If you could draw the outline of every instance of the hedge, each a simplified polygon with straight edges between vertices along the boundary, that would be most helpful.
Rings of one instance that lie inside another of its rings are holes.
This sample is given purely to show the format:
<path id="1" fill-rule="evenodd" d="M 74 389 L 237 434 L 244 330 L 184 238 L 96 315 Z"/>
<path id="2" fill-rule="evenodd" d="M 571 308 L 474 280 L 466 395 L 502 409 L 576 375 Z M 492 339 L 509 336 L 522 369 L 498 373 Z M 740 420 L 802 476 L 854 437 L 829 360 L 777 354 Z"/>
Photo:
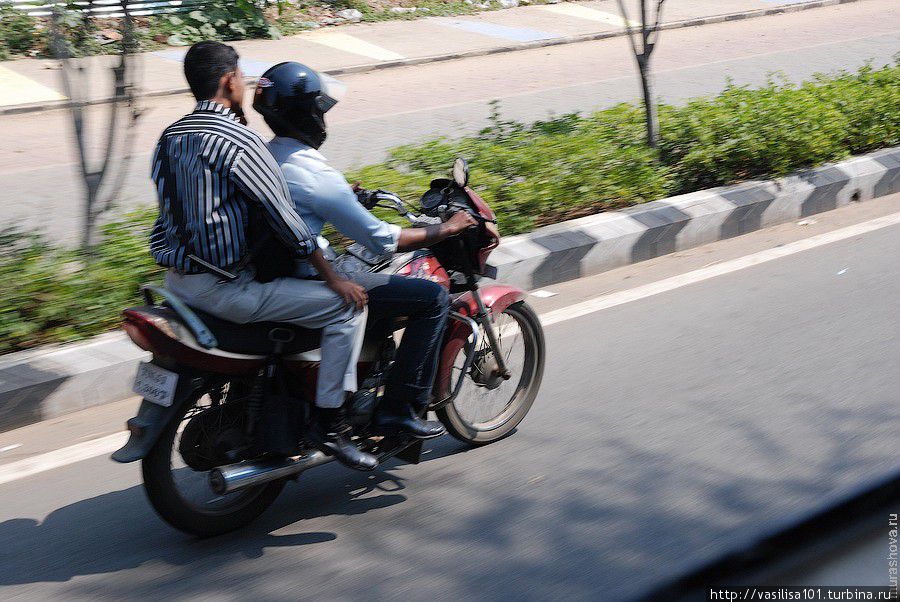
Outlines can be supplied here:
<path id="1" fill-rule="evenodd" d="M 445 174 L 458 154 L 470 160 L 473 187 L 496 209 L 503 234 L 523 233 L 543 224 L 750 178 L 782 176 L 792 171 L 884 147 L 900 145 L 900 63 L 878 69 L 867 66 L 854 73 L 820 76 L 799 86 L 776 77 L 758 90 L 730 85 L 716 97 L 696 99 L 681 106 L 660 106 L 662 142 L 658 151 L 644 145 L 643 114 L 640 106 L 624 104 L 586 116 L 566 115 L 529 125 L 503 120 L 496 106 L 490 126 L 477 136 L 455 140 L 441 139 L 394 149 L 386 162 L 349 173 L 348 180 L 392 190 L 411 200 L 422 192 L 431 178 Z M 96 259 L 87 267 L 78 252 L 54 246 L 36 234 L 10 231 L 0 235 L 0 281 L 14 284 L 0 297 L 0 353 L 86 337 L 115 327 L 121 309 L 138 301 L 137 285 L 160 277 L 147 252 L 147 233 L 155 212 L 148 207 L 106 225 Z"/>

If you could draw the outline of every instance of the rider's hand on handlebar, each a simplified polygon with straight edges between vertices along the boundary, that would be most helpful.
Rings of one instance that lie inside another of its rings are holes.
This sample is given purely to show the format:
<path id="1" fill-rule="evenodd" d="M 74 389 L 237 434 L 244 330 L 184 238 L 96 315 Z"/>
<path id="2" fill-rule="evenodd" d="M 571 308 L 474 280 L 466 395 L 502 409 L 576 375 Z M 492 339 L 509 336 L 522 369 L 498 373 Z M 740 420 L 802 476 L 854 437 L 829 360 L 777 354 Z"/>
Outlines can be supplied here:
<path id="1" fill-rule="evenodd" d="M 469 228 L 477 225 L 478 223 L 476 219 L 467 211 L 460 210 L 453 214 L 445 223 L 449 227 L 452 234 L 457 234 L 462 232 Z"/>
<path id="2" fill-rule="evenodd" d="M 357 310 L 362 310 L 368 302 L 368 297 L 365 288 L 351 280 L 342 278 L 338 278 L 327 282 L 328 286 L 343 299 L 348 306 L 355 306 Z"/>

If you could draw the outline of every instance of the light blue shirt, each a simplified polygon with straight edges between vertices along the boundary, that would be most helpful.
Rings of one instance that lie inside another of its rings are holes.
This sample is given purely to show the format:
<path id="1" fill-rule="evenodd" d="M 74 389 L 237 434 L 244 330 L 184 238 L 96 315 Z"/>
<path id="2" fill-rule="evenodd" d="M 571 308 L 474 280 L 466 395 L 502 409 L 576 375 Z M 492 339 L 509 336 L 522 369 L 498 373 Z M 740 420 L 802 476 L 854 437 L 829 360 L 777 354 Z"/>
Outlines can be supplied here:
<path id="1" fill-rule="evenodd" d="M 324 224 L 329 222 L 343 235 L 361 244 L 373 253 L 380 254 L 396 251 L 401 228 L 377 218 L 358 202 L 355 194 L 343 175 L 328 164 L 326 158 L 316 150 L 293 138 L 275 136 L 268 144 L 269 149 L 282 169 L 296 211 L 318 239 L 320 247 L 328 257 L 329 247 L 327 240 L 320 235 Z"/>

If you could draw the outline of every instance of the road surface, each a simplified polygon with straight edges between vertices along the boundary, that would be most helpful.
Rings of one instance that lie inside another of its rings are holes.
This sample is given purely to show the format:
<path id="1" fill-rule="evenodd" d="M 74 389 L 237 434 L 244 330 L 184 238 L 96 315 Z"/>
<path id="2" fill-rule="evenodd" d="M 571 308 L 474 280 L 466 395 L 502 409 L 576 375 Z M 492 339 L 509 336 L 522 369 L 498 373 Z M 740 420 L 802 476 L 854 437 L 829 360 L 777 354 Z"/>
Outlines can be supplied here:
<path id="1" fill-rule="evenodd" d="M 117 465 L 100 456 L 0 483 L 0 599 L 144 598 L 307 599 L 620 599 L 633 596 L 758 535 L 791 516 L 804 514 L 865 483 L 897 470 L 897 434 L 900 424 L 897 378 L 900 371 L 900 194 L 818 216 L 804 225 L 789 224 L 553 287 L 554 297 L 532 299 L 542 316 L 556 316 L 546 329 L 549 356 L 542 389 L 531 413 L 513 436 L 485 448 L 468 449 L 448 438 L 431 443 L 420 466 L 392 463 L 368 476 L 330 465 L 303 475 L 251 528 L 218 539 L 199 541 L 170 529 L 154 515 L 141 490 L 138 465 Z M 127 401 L 0 435 L 0 455 L 0 474 L 14 462 L 116 432 L 134 405 Z M 685 283 L 700 267 L 722 265 L 724 274 L 592 313 L 574 311 L 584 301 L 680 275 Z M 759 264 L 759 252 L 889 215 L 893 224 Z M 851 572 L 863 584 L 887 584 L 887 533 L 882 546 L 874 545 L 867 567 L 884 562 L 884 571 Z"/>
<path id="2" fill-rule="evenodd" d="M 442 135 L 453 136 L 475 133 L 485 126 L 491 100 L 500 99 L 503 117 L 529 121 L 567 112 L 588 111 L 639 98 L 634 61 L 624 37 L 605 40 L 345 76 L 349 97 L 329 114 L 330 136 L 322 151 L 341 169 L 382 160 L 390 147 Z M 900 46 L 900 7 L 895 0 L 868 1 L 757 19 L 664 32 L 654 60 L 658 94 L 669 103 L 720 91 L 731 77 L 736 84 L 760 85 L 776 70 L 797 82 L 817 73 L 856 68 L 870 60 L 878 64 L 890 62 Z M 67 135 L 71 128 L 65 111 L 0 116 L 0 205 L 5 223 L 17 221 L 26 227 L 42 228 L 58 240 L 76 241 L 80 230 L 82 189 L 75 151 Z M 193 102 L 186 96 L 147 99 L 139 126 L 126 131 L 135 153 L 130 171 L 117 195 L 123 208 L 154 201 L 147 173 L 150 153 L 162 128 L 192 108 Z M 89 115 L 101 125 L 104 108 L 93 108 Z M 251 111 L 252 125 L 265 131 L 264 123 Z"/>

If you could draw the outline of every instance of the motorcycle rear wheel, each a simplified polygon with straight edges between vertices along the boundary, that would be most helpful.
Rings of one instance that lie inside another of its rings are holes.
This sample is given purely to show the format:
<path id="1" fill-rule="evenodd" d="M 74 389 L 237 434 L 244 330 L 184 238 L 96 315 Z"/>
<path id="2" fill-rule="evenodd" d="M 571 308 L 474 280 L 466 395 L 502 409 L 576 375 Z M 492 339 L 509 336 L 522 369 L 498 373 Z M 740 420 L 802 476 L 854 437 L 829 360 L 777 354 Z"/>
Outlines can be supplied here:
<path id="1" fill-rule="evenodd" d="M 187 466 L 175 467 L 173 462 L 182 460 L 176 441 L 187 430 L 182 426 L 199 412 L 204 411 L 204 400 L 208 399 L 209 391 L 201 391 L 185 403 L 167 426 L 154 446 L 141 463 L 145 490 L 153 507 L 164 520 L 172 526 L 184 532 L 201 537 L 210 537 L 236 530 L 252 522 L 273 503 L 285 485 L 286 480 L 279 480 L 223 496 L 216 496 L 209 487 L 208 493 L 203 489 L 208 474 L 206 470 L 196 471 Z M 207 496 L 207 502 L 188 499 L 180 484 L 189 478 L 194 480 L 192 489 L 196 489 L 201 498 Z"/>
<path id="2" fill-rule="evenodd" d="M 511 305 L 494 320 L 501 348 L 510 365 L 512 378 L 497 385 L 478 373 L 478 361 L 473 367 L 457 397 L 450 403 L 436 410 L 437 417 L 455 439 L 474 445 L 484 445 L 498 440 L 510 434 L 523 420 L 533 404 L 541 384 L 545 359 L 545 342 L 541 324 L 533 309 L 522 300 Z M 459 350 L 449 382 L 455 383 L 465 358 L 465 351 Z M 521 362 L 514 361 L 511 355 L 515 349 L 520 347 L 522 352 Z M 475 353 L 490 353 L 486 337 L 482 337 L 483 347 Z"/>

